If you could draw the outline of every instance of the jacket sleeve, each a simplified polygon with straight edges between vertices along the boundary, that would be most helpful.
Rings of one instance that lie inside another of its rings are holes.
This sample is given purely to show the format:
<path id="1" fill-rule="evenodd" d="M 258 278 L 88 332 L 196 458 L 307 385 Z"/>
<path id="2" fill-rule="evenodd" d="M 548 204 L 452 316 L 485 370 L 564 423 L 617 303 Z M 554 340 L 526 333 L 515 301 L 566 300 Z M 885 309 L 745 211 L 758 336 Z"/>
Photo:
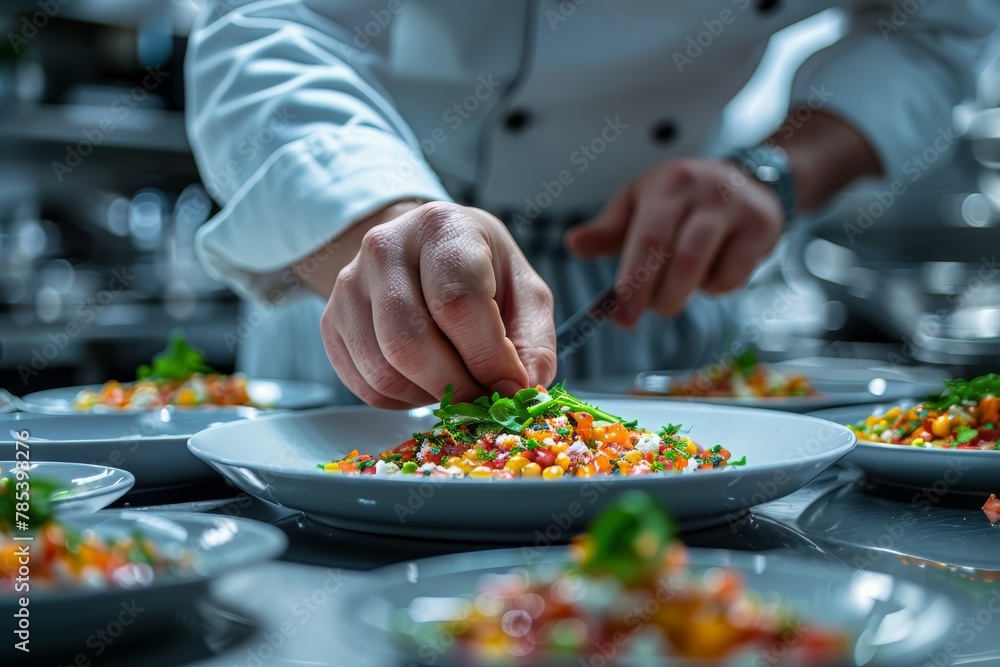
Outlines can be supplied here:
<path id="1" fill-rule="evenodd" d="M 909 183 L 947 162 L 958 141 L 952 123 L 953 106 L 974 94 L 979 61 L 991 34 L 1000 22 L 1000 2 L 990 0 L 870 0 L 849 11 L 847 35 L 842 40 L 811 57 L 798 72 L 791 96 L 792 118 L 798 113 L 805 117 L 811 109 L 823 109 L 846 120 L 865 136 L 880 157 L 886 179 Z M 785 129 L 794 132 L 794 123 Z"/>
<path id="2" fill-rule="evenodd" d="M 234 7 L 234 0 L 218 0 L 210 5 L 191 37 L 187 57 L 187 129 L 201 175 L 210 194 L 224 209 L 198 232 L 197 251 L 208 271 L 247 298 L 265 298 L 274 288 L 292 283 L 288 267 L 333 239 L 351 223 L 398 199 L 449 200 L 449 196 L 425 161 L 416 140 L 380 83 L 390 26 L 372 23 L 368 3 L 297 0 L 250 1 Z M 360 30 L 365 25 L 380 25 L 375 38 Z"/>

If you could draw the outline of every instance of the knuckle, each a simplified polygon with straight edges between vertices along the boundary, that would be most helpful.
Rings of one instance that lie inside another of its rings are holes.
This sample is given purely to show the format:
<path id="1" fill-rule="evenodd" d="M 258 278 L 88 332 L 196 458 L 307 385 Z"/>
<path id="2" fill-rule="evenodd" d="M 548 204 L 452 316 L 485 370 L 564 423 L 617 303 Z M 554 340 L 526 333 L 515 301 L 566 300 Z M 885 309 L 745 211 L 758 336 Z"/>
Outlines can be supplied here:
<path id="1" fill-rule="evenodd" d="M 687 189 L 694 186 L 697 181 L 697 172 L 693 166 L 685 162 L 677 162 L 669 165 L 664 169 L 662 180 L 663 185 L 665 189 L 671 192 Z"/>
<path id="2" fill-rule="evenodd" d="M 366 233 L 362 239 L 361 245 L 361 249 L 366 258 L 379 262 L 383 262 L 387 260 L 397 251 L 399 244 L 390 228 L 385 225 L 380 225 L 373 228 Z"/>
<path id="3" fill-rule="evenodd" d="M 432 235 L 437 235 L 449 228 L 453 223 L 456 217 L 462 214 L 462 207 L 454 203 L 441 201 L 433 201 L 422 205 L 415 210 L 416 217 L 423 231 Z"/>

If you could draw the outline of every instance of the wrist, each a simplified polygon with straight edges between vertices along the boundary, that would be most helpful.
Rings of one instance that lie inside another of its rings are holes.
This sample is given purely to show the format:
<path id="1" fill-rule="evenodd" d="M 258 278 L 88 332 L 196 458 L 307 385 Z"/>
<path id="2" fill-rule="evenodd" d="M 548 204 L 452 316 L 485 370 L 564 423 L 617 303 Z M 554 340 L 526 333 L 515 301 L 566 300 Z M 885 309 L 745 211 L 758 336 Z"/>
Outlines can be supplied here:
<path id="1" fill-rule="evenodd" d="M 788 155 L 781 147 L 767 143 L 736 151 L 726 158 L 738 167 L 745 176 L 756 181 L 774 193 L 780 202 L 784 215 L 784 220 L 786 224 L 794 218 L 798 208 L 796 183 L 792 165 Z"/>

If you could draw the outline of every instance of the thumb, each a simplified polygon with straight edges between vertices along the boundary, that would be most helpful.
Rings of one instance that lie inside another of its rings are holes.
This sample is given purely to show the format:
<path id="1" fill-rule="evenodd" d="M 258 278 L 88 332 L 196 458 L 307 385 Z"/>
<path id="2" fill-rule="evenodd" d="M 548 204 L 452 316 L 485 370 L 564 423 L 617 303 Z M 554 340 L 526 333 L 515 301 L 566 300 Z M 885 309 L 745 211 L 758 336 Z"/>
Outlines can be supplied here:
<path id="1" fill-rule="evenodd" d="M 633 194 L 631 186 L 627 186 L 618 192 L 596 217 L 569 230 L 564 239 L 567 247 L 572 254 L 582 258 L 602 257 L 618 253 L 623 246 L 626 232 L 633 208 Z"/>

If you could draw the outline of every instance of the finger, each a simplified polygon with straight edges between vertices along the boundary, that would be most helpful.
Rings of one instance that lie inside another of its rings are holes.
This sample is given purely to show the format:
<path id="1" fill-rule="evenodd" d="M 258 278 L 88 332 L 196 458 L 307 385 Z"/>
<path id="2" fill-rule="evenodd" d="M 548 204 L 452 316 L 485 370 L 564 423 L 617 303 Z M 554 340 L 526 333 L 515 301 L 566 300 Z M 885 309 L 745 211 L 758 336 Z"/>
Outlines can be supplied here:
<path id="1" fill-rule="evenodd" d="M 506 292 L 509 296 L 500 302 L 507 304 L 503 311 L 508 337 L 514 345 L 527 373 L 527 386 L 543 385 L 548 386 L 554 379 L 557 367 L 556 337 L 554 319 L 554 303 L 551 291 L 530 266 L 519 249 L 514 248 L 520 258 L 514 263 Z"/>
<path id="2" fill-rule="evenodd" d="M 386 360 L 406 381 L 419 390 L 423 396 L 436 400 L 444 394 L 446 387 L 450 384 L 459 400 L 471 400 L 483 393 L 483 388 L 469 373 L 458 353 L 437 326 L 429 312 L 418 284 L 419 276 L 416 271 L 404 266 L 393 273 L 374 271 L 381 274 L 378 279 L 370 282 L 373 306 L 373 333 L 371 337 Z"/>
<path id="3" fill-rule="evenodd" d="M 692 293 L 700 286 L 712 267 L 725 240 L 728 227 L 727 222 L 719 211 L 711 214 L 695 213 L 687 220 L 683 222 L 677 234 L 674 253 L 664 274 L 664 279 L 655 287 L 651 307 L 662 315 L 672 316 L 680 312 Z"/>
<path id="4" fill-rule="evenodd" d="M 690 208 L 690 199 L 684 194 L 657 193 L 644 198 L 639 202 L 619 264 L 615 282 L 618 307 L 613 317 L 619 325 L 627 328 L 635 325 L 642 312 L 651 302 L 655 285 L 659 281 L 671 255 L 671 248 L 678 226 Z"/>
<path id="5" fill-rule="evenodd" d="M 589 221 L 576 226 L 566 232 L 565 243 L 570 252 L 582 258 L 592 258 L 606 256 L 616 253 L 622 248 L 633 207 L 633 186 L 629 185 L 619 190 L 596 217 Z"/>
<path id="6" fill-rule="evenodd" d="M 751 230 L 747 230 L 731 235 L 724 243 L 713 266 L 702 283 L 702 291 L 712 294 L 720 294 L 737 289 L 748 281 L 759 262 L 773 247 L 774 243 Z"/>
<path id="7" fill-rule="evenodd" d="M 351 356 L 343 340 L 332 324 L 331 316 L 325 311 L 321 322 L 321 326 L 324 343 L 328 356 L 339 378 L 350 391 L 366 403 L 375 407 L 387 409 L 404 409 L 412 406 L 410 404 L 386 397 L 377 391 L 366 382 L 357 369 Z M 330 311 L 329 304 L 326 311 Z"/>
<path id="8" fill-rule="evenodd" d="M 481 233 L 473 231 L 465 234 L 456 234 L 449 242 L 421 245 L 419 271 L 423 296 L 433 320 L 457 351 L 469 373 L 484 387 L 508 396 L 528 383 L 527 373 L 511 340 L 507 336 L 500 309 L 495 299 L 497 288 L 491 251 Z"/>

